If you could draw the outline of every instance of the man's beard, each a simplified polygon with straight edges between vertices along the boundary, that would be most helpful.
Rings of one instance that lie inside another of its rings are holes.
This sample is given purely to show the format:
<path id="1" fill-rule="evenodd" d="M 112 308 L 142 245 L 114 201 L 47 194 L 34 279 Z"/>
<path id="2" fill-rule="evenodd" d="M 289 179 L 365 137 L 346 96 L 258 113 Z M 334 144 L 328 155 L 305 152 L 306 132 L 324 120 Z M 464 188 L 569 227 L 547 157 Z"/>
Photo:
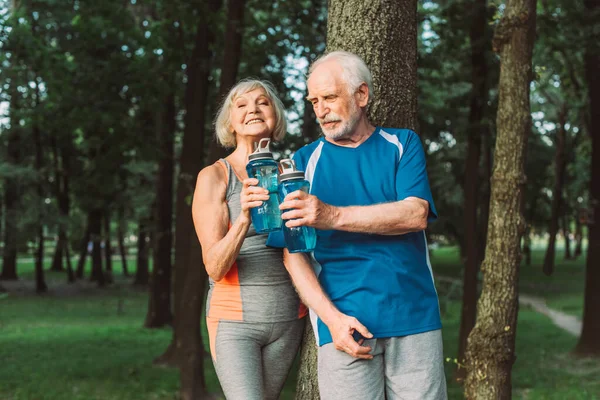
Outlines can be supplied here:
<path id="1" fill-rule="evenodd" d="M 351 102 L 351 106 L 349 114 L 349 119 L 341 123 L 341 118 L 336 114 L 331 112 L 324 118 L 319 120 L 322 132 L 328 138 L 334 140 L 338 140 L 349 137 L 352 135 L 361 116 L 361 110 L 355 102 Z M 335 129 L 326 130 L 322 124 L 331 121 L 340 121 L 340 126 Z"/>

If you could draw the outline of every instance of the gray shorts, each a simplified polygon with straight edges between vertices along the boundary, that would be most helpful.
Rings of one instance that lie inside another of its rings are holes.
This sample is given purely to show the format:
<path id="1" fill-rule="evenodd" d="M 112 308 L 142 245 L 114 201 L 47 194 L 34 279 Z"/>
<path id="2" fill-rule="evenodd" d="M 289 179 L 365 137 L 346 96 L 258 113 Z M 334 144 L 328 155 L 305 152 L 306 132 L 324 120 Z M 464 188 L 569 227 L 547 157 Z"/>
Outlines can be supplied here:
<path id="1" fill-rule="evenodd" d="M 397 399 L 410 400 L 447 400 L 447 392 L 443 361 L 443 348 L 441 330 L 427 332 L 401 337 L 365 340 L 364 344 L 372 347 L 373 360 L 357 359 L 335 348 L 332 343 L 321 346 L 318 351 L 318 375 L 321 400 L 363 399 L 370 400 L 393 400 Z"/>

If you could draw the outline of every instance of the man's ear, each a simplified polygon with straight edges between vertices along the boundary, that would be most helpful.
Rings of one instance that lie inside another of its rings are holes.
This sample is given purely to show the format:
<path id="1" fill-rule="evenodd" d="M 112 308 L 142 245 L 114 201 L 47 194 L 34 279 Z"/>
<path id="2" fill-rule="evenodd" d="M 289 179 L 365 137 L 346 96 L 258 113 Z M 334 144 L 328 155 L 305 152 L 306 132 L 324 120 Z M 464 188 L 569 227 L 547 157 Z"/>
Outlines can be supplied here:
<path id="1" fill-rule="evenodd" d="M 365 107 L 368 103 L 370 92 L 369 94 L 369 89 L 367 84 L 363 82 L 359 87 L 357 90 L 355 94 L 359 107 Z"/>

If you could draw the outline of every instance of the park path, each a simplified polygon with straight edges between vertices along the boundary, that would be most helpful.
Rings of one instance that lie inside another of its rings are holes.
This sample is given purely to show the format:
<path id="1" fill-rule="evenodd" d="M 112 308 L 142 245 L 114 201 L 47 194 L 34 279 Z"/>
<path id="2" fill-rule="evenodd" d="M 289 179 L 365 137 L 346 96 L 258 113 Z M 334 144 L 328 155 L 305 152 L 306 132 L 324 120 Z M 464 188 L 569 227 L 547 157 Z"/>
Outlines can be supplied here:
<path id="1" fill-rule="evenodd" d="M 577 337 L 580 336 L 582 328 L 582 323 L 580 319 L 576 317 L 554 309 L 549 308 L 546 303 L 545 299 L 538 297 L 522 293 L 519 293 L 519 301 L 520 305 L 532 307 L 531 308 L 535 311 L 548 317 L 556 326 Z M 444 281 L 463 286 L 460 279 L 444 276 L 435 276 L 436 280 Z"/>

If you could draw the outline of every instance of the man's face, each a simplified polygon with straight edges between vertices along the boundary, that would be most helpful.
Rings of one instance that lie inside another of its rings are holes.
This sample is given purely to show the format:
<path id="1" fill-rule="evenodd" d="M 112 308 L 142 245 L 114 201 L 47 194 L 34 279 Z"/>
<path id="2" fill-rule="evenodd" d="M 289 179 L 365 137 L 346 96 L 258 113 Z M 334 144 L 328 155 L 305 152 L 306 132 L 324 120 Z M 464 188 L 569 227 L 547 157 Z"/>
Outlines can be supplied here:
<path id="1" fill-rule="evenodd" d="M 341 78 L 342 70 L 340 66 L 334 61 L 330 61 L 319 65 L 312 73 L 307 83 L 308 91 L 307 99 L 311 102 L 319 123 L 325 136 L 329 139 L 336 140 L 351 137 L 362 115 L 361 105 L 356 93 L 350 94 L 346 85 Z"/>

